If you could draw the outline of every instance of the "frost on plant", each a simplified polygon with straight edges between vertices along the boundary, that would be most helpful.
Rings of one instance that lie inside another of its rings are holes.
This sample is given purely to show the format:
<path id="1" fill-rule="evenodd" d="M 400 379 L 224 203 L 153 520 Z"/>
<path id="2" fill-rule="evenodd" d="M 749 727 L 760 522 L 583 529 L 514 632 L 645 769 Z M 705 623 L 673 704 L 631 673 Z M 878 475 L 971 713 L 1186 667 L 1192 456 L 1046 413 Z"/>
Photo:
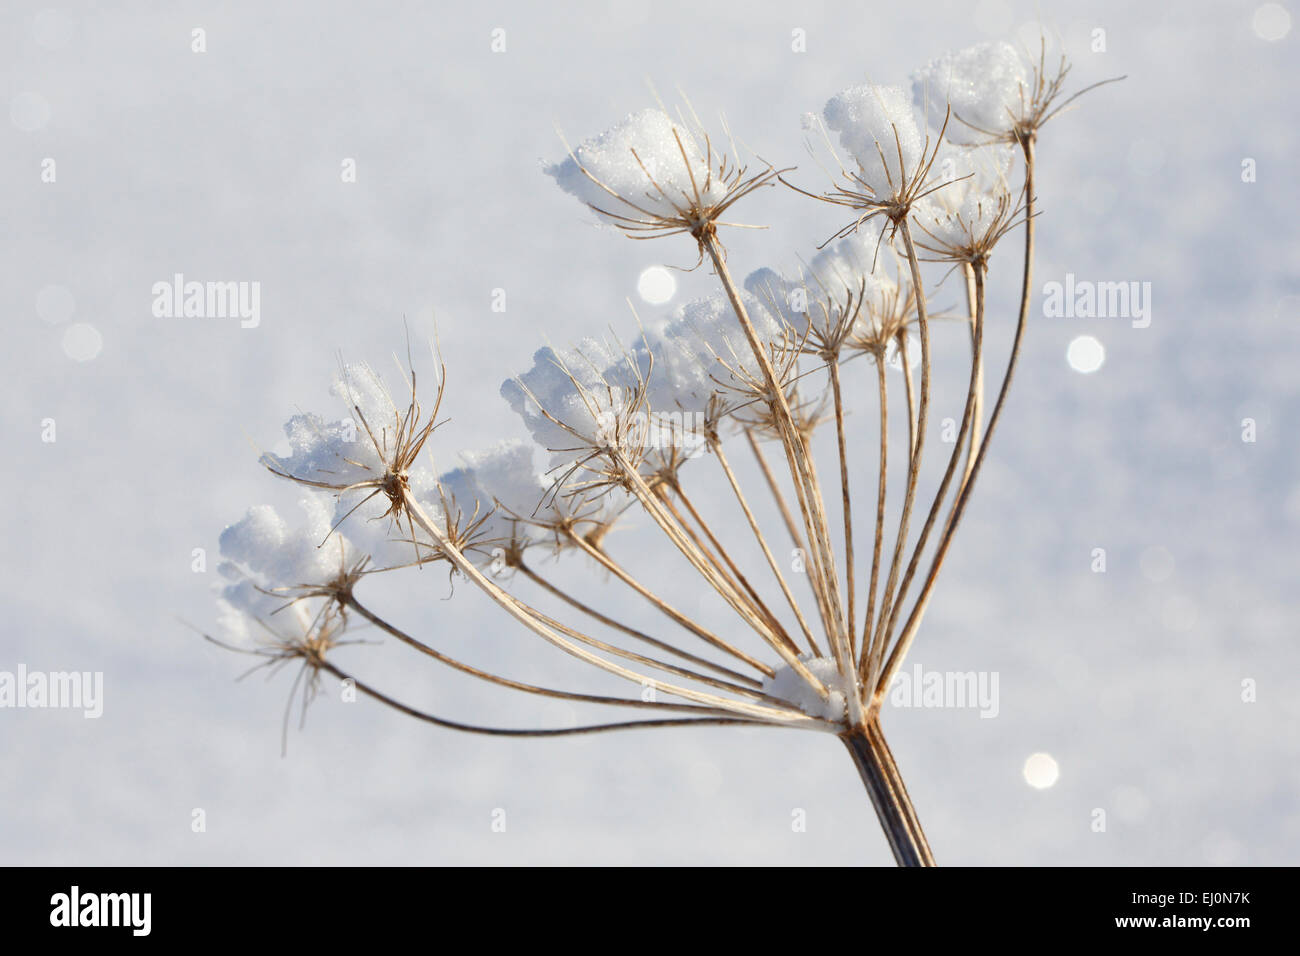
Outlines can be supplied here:
<path id="1" fill-rule="evenodd" d="M 1021 53 L 1009 42 L 983 43 L 939 57 L 913 76 L 913 88 L 918 105 L 927 108 L 930 121 L 937 127 L 943 123 L 945 111 L 950 108 L 954 122 L 948 133 L 949 140 L 958 145 L 973 145 L 994 138 L 1007 138 L 1025 117 L 1032 99 L 1031 70 Z"/>
<path id="2" fill-rule="evenodd" d="M 506 377 L 500 393 L 532 437 L 458 452 L 442 442 L 443 402 L 456 400 L 440 361 L 431 384 L 410 357 L 386 380 L 365 364 L 343 365 L 333 377 L 334 411 L 293 415 L 285 426 L 290 453 L 262 457 L 264 467 L 302 492 L 300 514 L 256 506 L 221 534 L 220 643 L 258 658 L 257 667 L 296 664 L 303 709 L 325 678 L 350 681 L 361 696 L 432 725 L 478 734 L 544 736 L 707 724 L 770 726 L 833 734 L 845 741 L 898 863 L 932 865 L 932 854 L 881 727 L 882 704 L 921 624 L 1004 407 L 1026 329 L 1037 214 L 1034 186 L 1040 130 L 1074 98 L 1062 98 L 1068 65 L 1024 56 L 1009 44 L 986 44 L 940 57 L 916 75 L 912 94 L 898 86 L 852 85 L 828 99 L 810 142 L 826 180 L 742 158 L 734 144 L 659 109 L 644 110 L 571 149 L 546 172 L 599 219 L 635 238 L 679 243 L 717 276 L 716 292 L 678 307 L 662 329 L 539 349 L 530 368 Z M 598 695 L 479 668 L 447 652 L 435 626 L 420 635 L 395 626 L 366 596 L 371 575 L 407 575 L 416 590 L 426 565 L 484 591 L 504 617 L 484 627 L 483 640 L 510 642 L 540 640 L 579 670 L 598 670 L 623 691 Z M 431 667 L 451 669 L 521 693 L 593 705 L 617 716 L 569 727 L 505 727 L 430 713 L 367 682 L 365 654 L 345 636 L 360 623 Z M 736 205 L 781 181 L 787 201 L 824 200 L 827 241 L 804 258 L 753 269 L 739 282 L 723 243 Z M 934 349 L 962 368 L 963 399 L 955 443 L 931 447 Z M 676 600 L 664 577 L 683 572 L 732 618 L 729 627 L 710 626 Z M 1011 349 L 986 407 L 984 332 L 988 321 L 1013 330 Z M 985 313 L 993 278 L 1023 292 L 1016 313 Z M 586 590 L 554 574 L 552 559 L 578 562 L 593 578 Z M 629 626 L 629 603 L 650 609 L 657 626 Z M 634 515 L 636 531 L 611 537 L 610 530 Z M 937 315 L 930 302 L 944 288 L 946 309 Z"/>

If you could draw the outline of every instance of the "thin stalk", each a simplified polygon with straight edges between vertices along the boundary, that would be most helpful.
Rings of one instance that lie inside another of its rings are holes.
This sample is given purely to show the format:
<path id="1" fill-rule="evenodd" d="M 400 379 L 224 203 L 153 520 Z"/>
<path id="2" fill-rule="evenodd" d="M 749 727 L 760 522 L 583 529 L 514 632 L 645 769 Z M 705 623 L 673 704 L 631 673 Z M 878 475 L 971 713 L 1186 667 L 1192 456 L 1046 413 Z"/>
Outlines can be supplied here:
<path id="1" fill-rule="evenodd" d="M 766 458 L 752 432 L 746 431 L 748 440 L 774 498 L 781 512 L 795 548 L 805 554 L 811 554 L 811 549 L 806 547 L 802 536 L 793 518 L 784 495 Z M 819 615 L 826 633 L 831 635 L 830 612 L 823 590 L 819 587 L 815 575 L 805 575 L 817 603 Z M 795 492 L 802 505 L 802 495 L 801 486 L 796 485 Z"/>
<path id="2" fill-rule="evenodd" d="M 903 239 L 915 292 L 922 351 L 922 378 L 914 446 L 909 459 L 906 489 L 893 556 L 887 580 L 873 644 L 875 661 L 883 659 L 888 622 L 892 620 L 893 596 L 902 562 L 902 555 L 907 539 L 911 511 L 915 500 L 921 460 L 924 446 L 929 404 L 931 367 L 927 307 L 918 261 L 908 222 L 905 217 L 898 225 Z M 869 674 L 874 674 L 875 668 L 869 667 Z"/>
<path id="3" fill-rule="evenodd" d="M 791 474 L 798 490 L 815 567 L 828 600 L 828 634 L 839 672 L 857 678 L 847 659 L 848 643 L 839 596 L 839 584 L 820 494 L 810 470 L 807 453 L 789 407 L 784 388 L 778 380 L 765 347 L 759 339 L 728 268 L 720 245 L 715 235 L 707 232 L 700 240 L 712 263 L 766 382 Z M 857 694 L 850 698 L 850 710 L 856 712 Z"/>
<path id="4" fill-rule="evenodd" d="M 826 567 L 826 577 L 827 587 L 832 593 L 834 599 L 832 605 L 834 612 L 838 615 L 843 613 L 843 602 L 839 591 L 840 585 L 838 574 L 833 559 L 834 554 L 825 507 L 825 502 L 815 457 L 813 453 L 810 433 L 801 433 L 800 438 L 804 451 L 804 459 L 810 487 L 814 515 L 818 523 L 817 529 L 825 551 L 832 559 Z M 851 648 L 852 642 L 847 636 L 852 624 L 841 617 L 836 618 L 838 631 L 844 636 L 846 653 L 852 661 Z"/>
<path id="5" fill-rule="evenodd" d="M 833 651 L 843 648 L 834 655 L 838 672 L 850 686 L 846 695 L 848 725 L 855 727 L 861 726 L 863 718 L 863 694 L 852 646 L 853 640 L 851 634 L 854 622 L 843 618 L 843 606 L 839 594 L 840 583 L 835 568 L 819 478 L 809 436 L 801 435 L 812 493 L 815 497 L 818 526 L 827 554 L 832 557 L 824 579 L 832 600 L 830 604 L 834 629 L 829 631 Z"/>
<path id="6" fill-rule="evenodd" d="M 833 355 L 829 365 L 835 415 L 840 472 L 844 529 L 847 605 L 847 629 L 850 640 L 850 658 L 856 660 L 857 655 L 856 642 L 856 603 L 854 569 L 854 553 L 851 496 L 847 455 L 842 394 L 838 357 Z"/>
<path id="7" fill-rule="evenodd" d="M 625 625 L 593 608 L 552 583 L 530 567 L 520 562 L 516 566 L 519 571 L 540 587 L 596 621 L 674 655 L 725 676 L 731 680 L 755 687 L 761 686 L 759 680 L 683 650 L 667 642 Z M 666 663 L 634 655 L 643 662 L 650 662 L 664 670 L 694 679 L 709 682 L 714 679 Z M 716 681 L 715 686 L 739 690 L 727 681 Z"/>
<path id="8" fill-rule="evenodd" d="M 726 599 L 728 603 L 781 658 L 823 700 L 829 700 L 832 691 L 798 657 L 797 648 L 792 651 L 793 641 L 784 642 L 764 626 L 757 616 L 757 611 L 751 611 L 738 594 L 725 592 L 716 582 L 714 588 Z M 626 469 L 630 485 L 645 509 L 670 539 L 677 528 L 659 513 L 660 501 L 635 471 Z M 697 569 L 708 578 L 707 564 L 697 564 Z M 675 537 L 675 543 L 689 559 L 690 555 Z"/>
<path id="9" fill-rule="evenodd" d="M 403 489 L 402 505 L 405 513 L 432 537 L 440 551 L 453 567 L 490 597 L 514 619 L 546 641 L 573 656 L 609 673 L 642 686 L 649 684 L 666 693 L 694 702 L 714 706 L 742 716 L 753 717 L 788 726 L 803 726 L 824 725 L 823 721 L 803 715 L 732 699 L 660 681 L 653 681 L 645 676 L 599 656 L 574 643 L 548 624 L 544 615 L 512 595 L 486 576 L 447 536 L 446 532 L 433 521 L 409 489 Z"/>
<path id="10" fill-rule="evenodd" d="M 713 549 L 725 564 L 734 579 L 750 597 L 756 607 L 769 621 L 775 633 L 798 653 L 798 647 L 786 631 L 784 627 L 740 569 L 706 520 L 680 486 L 675 486 L 674 490 L 678 498 L 696 524 L 711 544 Z"/>
<path id="11" fill-rule="evenodd" d="M 715 714 L 724 713 L 714 708 L 703 708 L 698 705 L 672 704 L 645 701 L 640 698 L 618 698 L 552 689 L 517 681 L 485 671 L 451 657 L 422 642 L 393 625 L 361 604 L 351 595 L 342 598 L 342 603 L 385 632 L 418 651 L 458 671 L 497 685 L 545 697 L 574 700 L 580 702 L 643 708 L 661 706 L 680 711 L 694 711 Z M 765 695 L 716 681 L 724 689 L 762 699 Z M 641 657 L 642 662 L 659 667 L 657 663 Z M 687 673 L 691 678 L 711 682 L 699 676 Z"/>
<path id="12" fill-rule="evenodd" d="M 793 544 L 797 549 L 804 550 L 804 546 L 802 538 L 783 494 L 767 460 L 752 432 L 746 429 L 745 433 L 751 448 L 781 514 Z"/>
<path id="13" fill-rule="evenodd" d="M 616 562 L 601 548 L 597 548 L 580 535 L 571 532 L 569 538 L 571 542 L 595 560 L 616 577 L 639 594 L 677 624 L 704 640 L 712 646 L 727 653 L 756 669 L 766 677 L 771 677 L 774 673 L 771 668 L 734 647 L 709 631 L 653 593 Z"/>
<path id="14" fill-rule="evenodd" d="M 838 663 L 840 656 L 840 642 L 837 636 L 838 616 L 831 594 L 838 592 L 838 582 L 829 582 L 813 509 L 813 500 L 810 496 L 806 482 L 795 477 L 793 484 L 795 496 L 806 531 L 808 545 L 806 553 L 812 567 L 807 576 L 817 598 L 820 616 L 832 650 L 832 655 Z M 796 436 L 795 440 L 799 446 L 801 458 L 808 452 L 801 436 Z"/>
<path id="15" fill-rule="evenodd" d="M 743 600 L 751 613 L 763 618 L 775 634 L 779 624 L 761 608 L 755 594 L 736 577 L 732 570 L 719 554 L 715 545 L 701 537 L 701 532 L 682 513 L 669 496 L 668 490 L 662 485 L 657 485 L 655 490 L 659 492 L 659 500 L 663 508 L 672 518 L 677 528 L 688 537 L 701 556 L 705 559 L 716 574 L 725 582 L 736 597 Z"/>
<path id="16" fill-rule="evenodd" d="M 714 448 L 714 453 L 722 468 L 763 553 L 814 655 L 822 656 L 806 619 L 786 580 L 759 524 L 753 513 L 734 473 L 719 443 Z"/>
<path id="17" fill-rule="evenodd" d="M 975 318 L 973 348 L 974 352 L 967 394 L 960 427 L 952 453 L 926 519 L 923 525 L 908 566 L 898 590 L 892 613 L 884 633 L 886 645 L 894 628 L 928 540 L 956 470 L 966 438 L 973 421 L 979 370 L 982 360 L 982 345 L 984 328 L 985 280 L 984 266 L 974 267 L 975 303 Z"/>
<path id="18" fill-rule="evenodd" d="M 737 613 L 818 695 L 823 701 L 829 699 L 829 689 L 768 626 L 766 621 L 755 611 L 745 603 L 744 598 L 734 590 L 729 582 L 712 568 L 695 545 L 673 521 L 660 499 L 646 483 L 637 470 L 618 452 L 613 452 L 613 458 L 625 475 L 631 491 L 638 499 L 644 509 L 681 552 Z"/>
<path id="19" fill-rule="evenodd" d="M 969 480 L 976 454 L 981 443 L 983 415 L 984 369 L 983 357 L 977 348 L 976 337 L 976 285 L 974 267 L 967 261 L 963 266 L 966 283 L 966 294 L 971 333 L 972 361 L 976 366 L 975 400 L 969 440 L 967 447 L 966 462 L 961 483 L 963 487 Z"/>
<path id="20" fill-rule="evenodd" d="M 643 729 L 690 725 L 761 725 L 763 721 L 733 717 L 714 717 L 659 719 L 628 721 L 559 729 L 519 729 L 497 728 L 462 723 L 435 716 L 402 703 L 350 675 L 324 659 L 311 661 L 311 666 L 331 674 L 341 681 L 347 681 L 364 695 L 403 714 L 440 727 L 489 736 L 524 737 L 549 737 L 572 736 L 628 729 Z"/>
<path id="21" fill-rule="evenodd" d="M 915 452 L 917 424 L 916 419 L 916 408 L 913 376 L 907 353 L 907 335 L 905 330 L 898 334 L 899 357 L 904 378 L 906 409 L 907 409 L 909 456 Z"/>
<path id="22" fill-rule="evenodd" d="M 1024 260 L 1022 278 L 1022 291 L 1017 324 L 1005 374 L 970 476 L 959 492 L 949 521 L 942 535 L 921 591 L 877 685 L 875 698 L 882 699 L 889 682 L 897 671 L 919 627 L 939 572 L 983 462 L 1006 399 L 1021 349 L 1032 293 L 1035 221 L 1034 214 L 1034 184 L 1035 142 L 1031 134 L 1021 141 L 1026 167 L 1025 195 L 1026 199 Z"/>
<path id="23" fill-rule="evenodd" d="M 888 443 L 888 421 L 887 380 L 884 353 L 876 355 L 876 363 L 880 403 L 880 438 L 878 492 L 872 563 L 870 578 L 867 609 L 862 638 L 863 645 L 859 669 L 861 681 L 866 681 L 872 646 L 870 639 L 875 609 L 878 581 L 883 544 L 887 481 Z M 909 433 L 911 427 L 909 414 Z"/>

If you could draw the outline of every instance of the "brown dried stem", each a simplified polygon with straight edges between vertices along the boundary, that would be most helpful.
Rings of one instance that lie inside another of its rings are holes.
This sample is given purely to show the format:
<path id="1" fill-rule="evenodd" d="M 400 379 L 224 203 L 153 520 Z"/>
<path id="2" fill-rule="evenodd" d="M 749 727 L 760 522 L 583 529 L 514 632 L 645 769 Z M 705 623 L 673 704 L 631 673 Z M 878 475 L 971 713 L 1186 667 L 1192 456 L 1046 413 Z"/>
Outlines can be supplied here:
<path id="1" fill-rule="evenodd" d="M 544 590 L 600 623 L 633 637 L 650 645 L 722 675 L 730 680 L 757 687 L 761 681 L 684 650 L 672 644 L 630 627 L 602 613 L 551 582 L 522 561 L 515 564 L 516 568 L 528 578 Z M 681 670 L 662 662 L 654 662 L 663 669 L 699 680 L 710 679 L 691 671 Z M 732 687 L 723 681 L 715 686 Z"/>
<path id="2" fill-rule="evenodd" d="M 915 605 L 904 626 L 876 687 L 877 698 L 881 697 L 901 664 L 918 629 L 941 567 L 976 480 L 1006 400 L 1020 351 L 1031 299 L 1035 228 L 1034 205 L 1035 139 L 1031 133 L 1020 141 L 1025 163 L 1025 240 L 1021 298 L 1017 324 L 1005 374 L 970 475 L 958 493 L 951 517 L 946 526 Z"/>
<path id="3" fill-rule="evenodd" d="M 727 478 L 731 488 L 780 587 L 785 598 L 796 618 L 813 654 L 820 657 L 820 650 L 804 615 L 787 582 L 759 524 L 753 513 L 723 450 L 721 444 L 716 444 L 713 451 Z"/>

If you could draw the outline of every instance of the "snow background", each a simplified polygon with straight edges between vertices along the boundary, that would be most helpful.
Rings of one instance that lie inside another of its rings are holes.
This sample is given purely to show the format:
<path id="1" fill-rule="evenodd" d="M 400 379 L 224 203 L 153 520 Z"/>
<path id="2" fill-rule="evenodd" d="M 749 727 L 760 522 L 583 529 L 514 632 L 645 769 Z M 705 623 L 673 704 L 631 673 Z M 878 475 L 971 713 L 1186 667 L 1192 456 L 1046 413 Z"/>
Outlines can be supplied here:
<path id="1" fill-rule="evenodd" d="M 257 467 L 249 439 L 271 448 L 297 408 L 337 413 L 326 389 L 339 352 L 390 373 L 406 319 L 416 337 L 438 331 L 453 376 L 438 455 L 524 432 L 496 391 L 543 344 L 634 325 L 625 301 L 646 266 L 691 264 L 690 240 L 633 243 L 601 228 L 539 171 L 561 155 L 556 124 L 573 140 L 591 135 L 677 87 L 766 158 L 806 166 L 799 117 L 853 82 L 900 82 L 943 50 L 1013 35 L 1041 15 L 1075 53 L 1075 84 L 1128 73 L 1049 126 L 1040 145 L 1040 254 L 1035 285 L 1065 277 L 1152 282 L 1154 321 L 1046 319 L 1036 312 L 1008 410 L 911 659 L 929 669 L 998 671 L 1001 712 L 893 710 L 884 723 L 939 862 L 953 864 L 1293 864 L 1300 861 L 1296 544 L 1300 523 L 1295 424 L 1300 408 L 1300 234 L 1296 224 L 1296 32 L 1268 43 L 1251 26 L 1258 3 L 942 3 L 893 4 L 668 2 L 644 6 L 482 4 L 473 13 L 412 3 L 85 5 L 50 12 L 19 2 L 0 13 L 6 228 L 0 247 L 5 379 L 2 669 L 104 671 L 105 713 L 0 710 L 0 862 L 25 864 L 890 863 L 888 851 L 843 748 L 833 738 L 780 731 L 695 730 L 531 742 L 457 736 L 327 693 L 280 757 L 279 723 L 290 677 L 233 683 L 245 661 L 201 642 L 181 621 L 212 625 L 217 534 L 254 502 L 293 507 L 294 490 Z M 441 645 L 542 683 L 576 672 L 463 585 L 449 602 L 446 575 L 429 571 L 376 584 L 372 602 Z M 483 723 L 560 725 L 577 717 L 567 706 L 486 690 L 388 646 L 348 649 L 339 662 L 413 703 Z M 735 271 L 792 264 L 842 223 L 836 209 L 772 189 L 746 203 L 743 219 L 777 228 L 728 236 Z M 243 331 L 235 319 L 154 319 L 150 286 L 178 271 L 193 279 L 261 281 L 261 327 Z M 990 312 L 991 355 L 1005 354 L 1016 276 L 1009 253 Z M 1067 342 L 1085 332 L 1104 342 L 1108 360 L 1096 375 L 1077 375 L 1063 361 Z M 1062 770 L 1054 788 L 1031 790 L 1020 769 L 1035 751 L 1052 753 Z M 73 323 L 93 324 L 104 340 L 97 358 L 74 362 L 63 345 Z M 683 606 L 703 598 L 690 575 L 676 570 L 663 587 Z M 678 302 L 713 290 L 703 270 L 679 277 Z M 630 556 L 654 537 L 643 523 L 611 540 Z M 571 559 L 557 571 L 566 581 L 594 580 Z M 339 182 L 344 157 L 357 159 L 358 183 Z M 57 184 L 40 182 L 42 158 L 57 159 Z M 1106 29 L 1107 52 L 1087 52 L 1093 28 Z M 207 53 L 190 52 L 191 28 L 207 30 Z M 190 571 L 196 547 L 208 549 L 208 574 Z M 57 419 L 57 443 L 39 440 L 43 418 Z M 1107 573 L 1089 570 L 1094 547 L 1107 549 Z M 507 312 L 490 311 L 492 289 L 507 289 Z M 1108 810 L 1107 832 L 1091 832 L 1092 809 Z M 1240 181 L 1244 157 L 1257 160 L 1258 182 Z M 489 50 L 494 27 L 506 29 L 507 52 Z M 807 53 L 791 52 L 792 29 L 806 30 Z M 1240 701 L 1245 678 L 1257 681 L 1258 702 Z M 207 832 L 191 832 L 192 809 L 206 811 Z M 1257 442 L 1240 440 L 1245 417 L 1257 421 Z M 506 833 L 491 830 L 495 808 L 507 811 Z"/>

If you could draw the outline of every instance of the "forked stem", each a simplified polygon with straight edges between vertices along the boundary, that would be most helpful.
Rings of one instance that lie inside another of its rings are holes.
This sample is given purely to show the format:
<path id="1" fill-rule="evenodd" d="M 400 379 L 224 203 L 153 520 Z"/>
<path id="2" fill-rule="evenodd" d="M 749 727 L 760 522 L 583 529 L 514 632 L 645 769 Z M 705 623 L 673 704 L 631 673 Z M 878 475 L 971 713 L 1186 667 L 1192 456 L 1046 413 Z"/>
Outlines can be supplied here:
<path id="1" fill-rule="evenodd" d="M 853 759 L 898 865 L 906 867 L 936 866 L 936 864 L 910 798 L 879 724 L 879 716 L 872 716 L 867 725 L 840 735 Z"/>

